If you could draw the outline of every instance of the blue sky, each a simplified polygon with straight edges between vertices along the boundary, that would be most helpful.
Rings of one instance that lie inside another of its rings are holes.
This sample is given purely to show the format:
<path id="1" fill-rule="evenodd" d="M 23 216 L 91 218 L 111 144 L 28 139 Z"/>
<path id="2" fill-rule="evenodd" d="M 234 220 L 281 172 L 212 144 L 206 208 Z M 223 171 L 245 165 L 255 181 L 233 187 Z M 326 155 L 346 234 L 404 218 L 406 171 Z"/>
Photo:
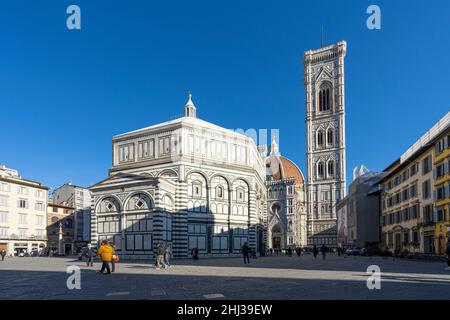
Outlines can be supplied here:
<path id="1" fill-rule="evenodd" d="M 450 63 L 450 4 L 449 0 L 381 1 L 298 1 L 96 1 L 92 0 L 48 1 L 13 1 L 2 3 L 0 12 L 2 48 L 0 52 L 0 96 L 1 126 L 0 163 L 19 170 L 22 176 L 55 187 L 67 181 L 88 186 L 106 177 L 111 163 L 111 139 L 113 135 L 168 120 L 182 113 L 188 89 L 192 91 L 199 117 L 228 128 L 279 129 L 281 153 L 293 160 L 305 171 L 305 107 L 301 60 L 303 51 L 320 46 L 320 27 L 324 24 L 326 44 L 346 39 L 348 46 L 346 65 L 347 176 L 350 181 L 352 168 L 362 163 L 372 170 L 382 170 L 399 156 L 450 109 L 449 85 Z M 82 30 L 70 31 L 66 28 L 66 8 L 71 4 L 80 5 L 82 15 Z M 366 28 L 366 9 L 371 4 L 380 5 L 382 15 L 382 30 L 372 31 Z"/>

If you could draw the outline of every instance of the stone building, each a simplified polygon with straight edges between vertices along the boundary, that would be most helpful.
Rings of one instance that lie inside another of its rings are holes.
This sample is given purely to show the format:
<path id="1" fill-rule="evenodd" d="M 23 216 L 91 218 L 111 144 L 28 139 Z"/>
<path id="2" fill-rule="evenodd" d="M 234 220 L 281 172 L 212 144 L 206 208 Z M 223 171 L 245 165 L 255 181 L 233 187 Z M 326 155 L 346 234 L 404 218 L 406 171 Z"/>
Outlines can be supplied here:
<path id="1" fill-rule="evenodd" d="M 54 203 L 52 200 L 49 200 L 47 210 L 47 240 L 48 238 L 47 250 L 51 251 L 53 254 L 66 255 L 74 254 L 76 250 L 75 251 L 74 222 L 74 216 L 75 208 Z"/>
<path id="2" fill-rule="evenodd" d="M 444 141 L 449 133 L 450 123 L 450 113 L 448 113 L 415 143 L 398 159 L 385 170 L 388 174 L 381 182 L 383 189 L 381 197 L 381 224 L 382 228 L 381 239 L 382 247 L 388 247 L 391 251 L 396 252 L 407 250 L 411 252 L 430 253 L 439 253 L 439 247 L 442 242 L 436 229 L 439 225 L 438 221 L 445 223 L 446 218 L 442 215 L 438 218 L 440 210 L 445 204 L 446 189 L 448 185 L 445 181 L 445 173 L 441 179 L 436 179 L 439 170 L 434 166 L 445 162 L 445 148 L 438 146 L 440 141 Z M 436 152 L 436 148 L 442 151 L 442 156 Z M 441 194 L 438 190 L 444 190 Z"/>
<path id="3" fill-rule="evenodd" d="M 40 252 L 46 247 L 47 241 L 45 229 L 47 225 L 46 220 L 47 200 L 48 188 L 37 182 L 22 178 L 19 174 L 17 170 L 11 169 L 4 166 L 0 166 L 0 250 L 6 250 L 9 255 L 13 255 L 28 254 L 34 252 Z"/>
<path id="4" fill-rule="evenodd" d="M 253 250 L 264 252 L 266 245 L 266 229 L 267 221 L 266 210 L 265 167 L 264 158 L 251 138 L 197 118 L 196 109 L 189 94 L 184 117 L 145 128 L 113 136 L 113 164 L 108 178 L 92 186 L 93 201 L 91 221 L 91 237 L 93 242 L 109 239 L 113 240 L 123 258 L 148 259 L 157 243 L 163 243 L 171 246 L 174 257 L 187 257 L 193 248 L 198 248 L 201 255 L 223 255 L 238 254 L 246 241 Z"/>
<path id="5" fill-rule="evenodd" d="M 307 167 L 308 245 L 319 245 L 336 246 L 336 204 L 346 196 L 346 153 L 345 130 L 345 103 L 344 80 L 344 61 L 347 46 L 346 42 L 342 41 L 332 45 L 305 52 L 303 59 L 303 77 L 306 94 L 306 125 Z"/>
<path id="6" fill-rule="evenodd" d="M 307 243 L 306 208 L 306 194 L 304 177 L 300 169 L 290 160 L 280 154 L 278 145 L 274 139 L 271 145 L 270 155 L 266 158 L 267 176 L 267 184 L 268 238 L 268 247 L 274 249 L 284 249 L 288 247 L 305 247 Z"/>

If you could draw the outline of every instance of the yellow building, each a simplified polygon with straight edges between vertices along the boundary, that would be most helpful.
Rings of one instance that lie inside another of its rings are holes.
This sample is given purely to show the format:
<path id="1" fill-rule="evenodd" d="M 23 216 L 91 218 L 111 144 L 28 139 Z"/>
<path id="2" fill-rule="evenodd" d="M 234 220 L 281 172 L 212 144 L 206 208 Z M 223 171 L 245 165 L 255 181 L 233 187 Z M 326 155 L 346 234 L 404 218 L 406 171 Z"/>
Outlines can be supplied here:
<path id="1" fill-rule="evenodd" d="M 435 151 L 434 162 L 434 181 L 435 219 L 436 223 L 435 228 L 435 243 L 436 253 L 441 255 L 445 254 L 446 243 L 447 243 L 450 233 L 450 162 L 450 129 L 447 129 L 439 138 L 435 144 L 434 153 Z"/>

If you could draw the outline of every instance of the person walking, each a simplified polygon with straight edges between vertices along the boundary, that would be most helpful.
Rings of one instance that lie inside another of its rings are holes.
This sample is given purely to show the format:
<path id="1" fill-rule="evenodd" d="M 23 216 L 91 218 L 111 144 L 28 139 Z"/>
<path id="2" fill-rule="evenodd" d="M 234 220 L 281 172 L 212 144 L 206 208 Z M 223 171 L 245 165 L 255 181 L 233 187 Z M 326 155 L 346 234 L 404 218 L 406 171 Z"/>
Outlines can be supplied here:
<path id="1" fill-rule="evenodd" d="M 243 246 L 241 250 L 244 258 L 244 264 L 248 263 L 249 265 L 250 263 L 249 254 L 251 249 L 249 247 L 246 241 Z"/>
<path id="2" fill-rule="evenodd" d="M 110 245 L 112 248 L 111 266 L 111 272 L 115 272 L 115 264 L 117 259 L 116 248 L 114 243 L 112 242 L 111 241 Z"/>
<path id="3" fill-rule="evenodd" d="M 89 266 L 93 267 L 93 259 L 95 255 L 94 248 L 93 250 L 92 246 L 90 242 L 85 249 L 84 256 L 85 254 L 86 259 L 86 263 L 89 268 Z"/>
<path id="4" fill-rule="evenodd" d="M 102 275 L 106 268 L 107 273 L 105 274 L 111 274 L 110 266 L 109 263 L 111 262 L 113 249 L 109 244 L 108 240 L 103 240 L 102 243 L 95 256 L 100 256 L 102 261 L 102 266 L 100 272 Z"/>
<path id="5" fill-rule="evenodd" d="M 171 248 L 169 244 L 167 247 L 166 245 L 164 256 L 164 263 L 167 267 L 171 267 L 170 260 L 172 256 Z"/>
<path id="6" fill-rule="evenodd" d="M 301 257 L 301 250 L 302 250 L 299 246 L 297 249 L 296 247 L 296 252 L 298 257 Z"/>
<path id="7" fill-rule="evenodd" d="M 319 251 L 316 246 L 315 244 L 312 251 L 313 253 L 314 259 L 316 259 Z"/>
<path id="8" fill-rule="evenodd" d="M 2 250 L 1 253 L 1 257 L 2 261 L 4 261 L 6 254 L 6 250 Z"/>
<path id="9" fill-rule="evenodd" d="M 326 256 L 326 251 L 327 253 L 328 249 L 325 245 L 324 243 L 323 245 L 322 245 L 320 250 L 322 255 L 322 259 L 325 260 Z"/>
<path id="10" fill-rule="evenodd" d="M 164 263 L 164 259 L 165 249 L 164 245 L 162 243 L 158 243 L 156 247 L 156 266 L 158 269 L 165 268 L 166 266 Z"/>
<path id="11" fill-rule="evenodd" d="M 446 254 L 447 264 L 448 265 L 446 269 L 446 270 L 450 270 L 450 237 L 449 237 L 447 242 L 445 254 Z"/>
<path id="12" fill-rule="evenodd" d="M 194 247 L 192 250 L 192 256 L 194 261 L 198 261 L 199 259 L 199 255 L 198 257 L 199 251 L 197 247 Z"/>

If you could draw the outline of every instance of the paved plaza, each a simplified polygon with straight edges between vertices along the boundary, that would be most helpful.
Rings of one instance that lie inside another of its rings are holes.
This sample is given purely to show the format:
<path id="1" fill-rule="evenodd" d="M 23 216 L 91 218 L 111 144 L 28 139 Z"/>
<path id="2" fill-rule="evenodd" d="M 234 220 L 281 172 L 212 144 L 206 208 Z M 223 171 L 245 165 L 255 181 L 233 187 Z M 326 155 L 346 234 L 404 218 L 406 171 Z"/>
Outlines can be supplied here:
<path id="1" fill-rule="evenodd" d="M 244 265 L 242 258 L 204 258 L 196 262 L 189 260 L 173 260 L 174 267 L 163 270 L 154 268 L 151 261 L 135 263 L 117 263 L 115 274 L 103 275 L 97 272 L 100 266 L 97 259 L 94 268 L 88 268 L 84 263 L 72 258 L 9 258 L 0 263 L 0 299 L 183 299 L 359 299 L 450 299 L 450 271 L 444 269 L 446 263 L 434 262 L 423 262 L 377 257 L 347 257 L 329 256 L 323 261 L 319 256 L 316 261 L 309 255 L 299 257 L 276 256 L 262 257 L 251 261 L 251 265 Z M 369 276 L 366 271 L 369 265 L 378 265 L 381 269 L 381 290 L 369 290 L 366 284 Z M 78 265 L 81 269 L 81 289 L 69 290 L 65 284 L 70 275 L 66 273 L 67 266 Z"/>

